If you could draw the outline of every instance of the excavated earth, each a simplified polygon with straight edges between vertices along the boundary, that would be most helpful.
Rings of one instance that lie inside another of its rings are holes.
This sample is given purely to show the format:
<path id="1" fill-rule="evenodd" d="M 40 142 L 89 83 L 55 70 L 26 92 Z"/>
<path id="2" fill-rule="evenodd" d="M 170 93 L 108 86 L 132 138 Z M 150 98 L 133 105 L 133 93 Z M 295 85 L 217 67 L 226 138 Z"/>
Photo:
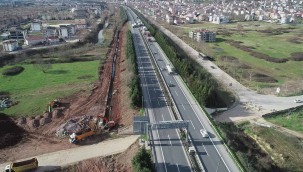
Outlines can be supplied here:
<path id="1" fill-rule="evenodd" d="M 40 116 L 28 118 L 22 118 L 15 120 L 8 117 L 3 114 L 0 114 L 0 142 L 0 163 L 1 163 L 34 156 L 41 154 L 62 150 L 79 146 L 80 145 L 74 145 L 69 143 L 68 138 L 60 138 L 55 135 L 57 128 L 71 119 L 88 115 L 96 116 L 94 115 L 104 114 L 105 110 L 108 91 L 109 89 L 114 51 L 113 43 L 112 42 L 107 54 L 107 59 L 99 68 L 99 80 L 94 85 L 93 89 L 85 91 L 82 91 L 74 95 L 61 99 L 62 106 L 53 111 L 51 114 L 47 113 L 43 114 Z M 128 29 L 126 24 L 120 32 L 120 50 L 118 54 L 116 68 L 116 75 L 114 85 L 112 103 L 112 119 L 116 120 L 119 125 L 118 130 L 131 126 L 132 117 L 139 112 L 130 108 L 130 103 L 128 100 L 128 80 L 130 76 L 128 69 L 125 55 L 126 33 Z M 107 136 L 100 136 L 99 141 L 105 140 Z"/>

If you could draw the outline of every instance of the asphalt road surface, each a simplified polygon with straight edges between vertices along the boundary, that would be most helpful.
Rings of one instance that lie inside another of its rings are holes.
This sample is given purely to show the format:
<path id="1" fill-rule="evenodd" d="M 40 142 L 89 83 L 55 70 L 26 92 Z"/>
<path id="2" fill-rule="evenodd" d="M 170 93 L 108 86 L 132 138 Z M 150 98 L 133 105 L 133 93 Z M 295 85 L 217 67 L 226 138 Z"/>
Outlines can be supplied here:
<path id="1" fill-rule="evenodd" d="M 173 120 L 173 116 L 171 111 L 168 105 L 158 80 L 149 55 L 144 43 L 142 37 L 138 28 L 133 28 L 132 30 L 133 40 L 135 45 L 135 49 L 137 57 L 140 81 L 143 92 L 144 102 L 144 106 L 150 119 L 151 123 L 155 123 L 161 121 L 169 121 Z M 188 159 L 185 152 L 184 148 L 181 143 L 180 137 L 176 129 L 170 129 L 168 130 L 156 130 L 152 131 L 152 146 L 156 156 L 156 169 L 160 172 L 164 171 L 181 172 L 191 171 L 191 167 Z M 131 17 L 130 14 L 130 10 L 128 13 L 132 22 L 133 22 L 132 16 L 136 16 L 133 12 Z"/>
<path id="2" fill-rule="evenodd" d="M 197 102 L 192 99 L 191 95 L 179 76 L 175 73 L 170 75 L 165 66 L 170 63 L 166 56 L 159 46 L 156 42 L 150 42 L 150 47 L 156 59 L 158 65 L 165 80 L 169 87 L 170 92 L 175 102 L 178 109 L 183 120 L 189 120 L 190 122 L 189 132 L 192 138 L 193 143 L 198 151 L 199 158 L 201 159 L 205 169 L 205 171 L 218 171 L 222 172 L 227 171 L 238 171 L 238 166 L 234 163 L 226 149 L 213 129 L 209 123 L 207 117 L 204 113 L 200 107 Z M 201 129 L 206 129 L 210 137 L 206 138 L 203 138 L 200 132 Z"/>

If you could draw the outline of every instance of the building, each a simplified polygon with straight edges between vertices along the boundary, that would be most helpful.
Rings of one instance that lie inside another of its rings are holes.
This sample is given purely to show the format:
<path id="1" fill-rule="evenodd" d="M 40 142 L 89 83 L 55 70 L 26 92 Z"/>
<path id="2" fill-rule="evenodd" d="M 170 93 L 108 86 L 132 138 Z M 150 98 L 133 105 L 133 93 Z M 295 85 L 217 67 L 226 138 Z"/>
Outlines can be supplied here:
<path id="1" fill-rule="evenodd" d="M 199 42 L 203 42 L 201 41 L 208 42 L 215 42 L 216 40 L 216 33 L 212 31 L 206 30 L 195 30 L 197 31 L 193 31 L 189 32 L 189 37 Z"/>
<path id="2" fill-rule="evenodd" d="M 19 40 L 24 40 L 24 36 L 25 38 L 27 34 L 27 31 L 25 30 L 20 29 L 15 27 L 11 27 L 8 32 L 9 32 L 9 37 L 10 39 L 14 39 L 18 41 Z"/>
<path id="3" fill-rule="evenodd" d="M 75 25 L 77 29 L 83 29 L 87 28 L 87 24 L 85 19 L 79 18 L 75 19 L 74 18 Z"/>
<path id="4" fill-rule="evenodd" d="M 48 37 L 57 36 L 59 35 L 58 30 L 56 27 L 48 26 L 43 30 L 43 33 L 44 37 Z"/>
<path id="5" fill-rule="evenodd" d="M 70 38 L 71 35 L 69 30 L 71 29 L 66 25 L 59 25 L 59 33 L 60 37 L 65 39 Z"/>
<path id="6" fill-rule="evenodd" d="M 60 41 L 58 37 L 54 36 L 50 37 L 47 38 L 47 43 L 50 44 L 56 44 L 60 42 L 58 41 Z"/>
<path id="7" fill-rule="evenodd" d="M 2 42 L 4 51 L 10 52 L 13 51 L 17 50 L 19 46 L 18 45 L 18 44 L 17 40 L 7 40 Z"/>
<path id="8" fill-rule="evenodd" d="M 25 39 L 25 40 L 24 44 L 26 45 L 30 45 L 28 46 L 42 44 L 45 42 L 45 38 L 41 35 L 29 35 L 31 36 L 27 36 Z"/>
<path id="9" fill-rule="evenodd" d="M 201 30 L 197 32 L 197 41 L 200 42 L 202 41 L 207 42 L 215 42 L 216 40 L 216 33 L 212 31 L 206 30 Z"/>
<path id="10" fill-rule="evenodd" d="M 42 29 L 42 22 L 40 21 L 36 21 L 38 20 L 34 21 L 31 23 L 31 31 L 41 31 Z"/>
<path id="11" fill-rule="evenodd" d="M 76 30 L 76 26 L 72 24 L 66 24 L 62 25 L 63 24 L 59 25 L 59 35 L 60 37 L 65 39 L 69 38 L 74 35 L 75 35 Z"/>

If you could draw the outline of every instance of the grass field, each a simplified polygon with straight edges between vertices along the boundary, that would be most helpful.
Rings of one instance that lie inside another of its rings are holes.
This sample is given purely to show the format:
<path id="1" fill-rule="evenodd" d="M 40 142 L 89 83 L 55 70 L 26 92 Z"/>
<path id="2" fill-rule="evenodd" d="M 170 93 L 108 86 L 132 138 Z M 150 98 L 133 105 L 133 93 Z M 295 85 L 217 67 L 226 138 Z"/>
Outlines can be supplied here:
<path id="1" fill-rule="evenodd" d="M 268 121 L 283 127 L 287 128 L 291 130 L 297 131 L 303 133 L 303 108 L 300 108 L 296 110 L 296 111 L 284 113 L 278 114 L 276 116 L 268 117 L 264 118 Z"/>
<path id="2" fill-rule="evenodd" d="M 243 84 L 261 92 L 269 91 L 262 88 L 281 87 L 281 95 L 287 95 L 298 94 L 303 91 L 303 85 L 297 82 L 303 81 L 303 61 L 294 61 L 290 60 L 285 63 L 278 63 L 270 62 L 254 57 L 250 53 L 237 48 L 231 45 L 227 42 L 228 40 L 241 41 L 241 45 L 249 46 L 254 48 L 253 50 L 270 56 L 274 58 L 289 58 L 291 53 L 298 52 L 303 52 L 303 25 L 294 26 L 273 24 L 262 22 L 241 22 L 242 29 L 239 30 L 238 23 L 234 23 L 223 25 L 219 25 L 206 22 L 205 23 L 181 25 L 177 26 L 168 25 L 162 23 L 165 27 L 169 29 L 190 45 L 197 50 L 208 54 L 216 59 L 215 63 L 218 65 L 231 75 L 239 80 Z M 213 43 L 207 43 L 208 50 L 206 50 L 205 45 L 191 40 L 188 36 L 189 31 L 197 30 L 198 29 L 207 29 L 218 32 L 223 30 L 231 34 L 226 35 L 222 34 L 217 34 L 217 42 Z M 267 83 L 254 80 L 250 81 L 247 76 L 250 71 L 254 73 L 260 73 L 276 80 L 278 82 Z M 286 29 L 290 32 L 276 35 L 271 35 L 259 31 L 270 30 L 273 29 Z M 222 56 L 231 56 L 237 58 L 237 62 L 232 61 L 232 62 L 223 61 L 219 58 Z M 294 40 L 294 39 L 299 41 L 299 43 L 295 43 L 289 40 Z M 238 67 L 242 65 L 249 66 L 242 68 Z M 272 89 L 273 93 L 276 89 Z"/>
<path id="3" fill-rule="evenodd" d="M 295 137 L 286 135 L 273 129 L 269 128 L 255 126 L 249 125 L 250 126 L 246 126 L 245 133 L 252 137 L 261 147 L 264 151 L 268 153 L 275 162 L 286 171 L 303 171 L 303 140 L 299 139 Z"/>
<path id="4" fill-rule="evenodd" d="M 0 90 L 3 91 L 9 92 L 11 97 L 13 101 L 19 101 L 18 104 L 10 108 L 3 110 L 3 112 L 9 115 L 14 116 L 33 116 L 42 114 L 46 107 L 47 103 L 51 100 L 55 98 L 61 98 L 81 90 L 86 90 L 90 87 L 92 82 L 96 81 L 98 77 L 98 67 L 101 61 L 97 60 L 95 61 L 83 62 L 67 63 L 53 64 L 51 69 L 45 73 L 40 70 L 32 65 L 21 65 L 26 69 L 18 75 L 14 76 L 0 76 Z M 12 66 L 7 66 L 1 69 L 0 68 L 0 73 L 7 68 Z"/>

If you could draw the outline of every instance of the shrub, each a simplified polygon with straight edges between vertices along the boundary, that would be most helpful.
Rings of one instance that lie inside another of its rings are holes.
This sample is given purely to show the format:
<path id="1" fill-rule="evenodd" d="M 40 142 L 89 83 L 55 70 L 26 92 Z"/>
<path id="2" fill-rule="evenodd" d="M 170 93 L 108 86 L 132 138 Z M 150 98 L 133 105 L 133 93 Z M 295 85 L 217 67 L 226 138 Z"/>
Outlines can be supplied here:
<path id="1" fill-rule="evenodd" d="M 5 70 L 4 71 L 2 74 L 8 76 L 12 76 L 16 75 L 20 73 L 24 70 L 24 68 L 20 66 L 16 66 L 9 68 Z"/>
<path id="2" fill-rule="evenodd" d="M 144 171 L 145 172 L 149 172 L 153 171 L 153 165 L 151 157 L 150 152 L 148 152 L 144 147 L 140 149 L 137 154 L 133 157 L 132 162 L 133 171 L 136 172 L 140 172 Z"/>

